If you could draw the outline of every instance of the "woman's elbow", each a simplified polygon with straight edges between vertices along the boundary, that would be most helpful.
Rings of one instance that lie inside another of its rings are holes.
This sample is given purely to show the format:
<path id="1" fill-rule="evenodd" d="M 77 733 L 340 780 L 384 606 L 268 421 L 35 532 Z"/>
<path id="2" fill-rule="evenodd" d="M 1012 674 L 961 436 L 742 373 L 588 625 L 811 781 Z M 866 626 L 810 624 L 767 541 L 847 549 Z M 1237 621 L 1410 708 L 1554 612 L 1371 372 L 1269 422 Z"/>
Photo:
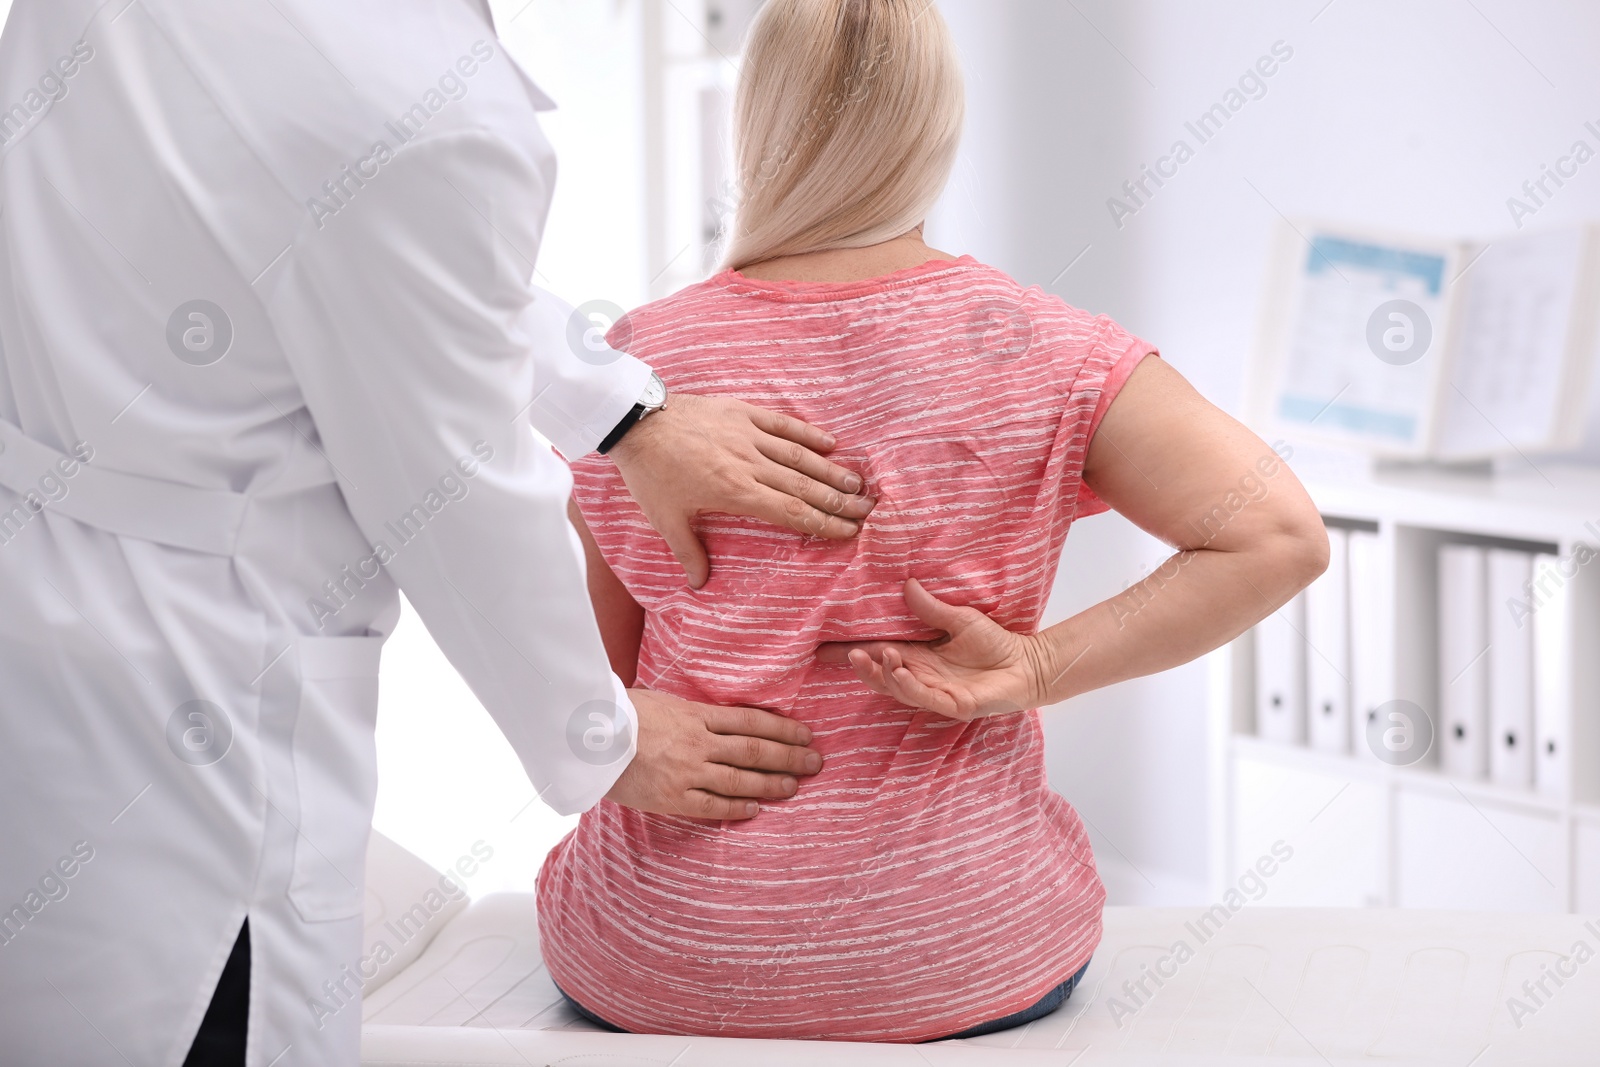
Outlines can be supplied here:
<path id="1" fill-rule="evenodd" d="M 1308 586 L 1327 570 L 1330 560 L 1330 546 L 1326 528 L 1321 515 L 1307 498 L 1281 510 L 1270 536 L 1264 553 L 1276 580 L 1274 584 L 1291 596 Z"/>

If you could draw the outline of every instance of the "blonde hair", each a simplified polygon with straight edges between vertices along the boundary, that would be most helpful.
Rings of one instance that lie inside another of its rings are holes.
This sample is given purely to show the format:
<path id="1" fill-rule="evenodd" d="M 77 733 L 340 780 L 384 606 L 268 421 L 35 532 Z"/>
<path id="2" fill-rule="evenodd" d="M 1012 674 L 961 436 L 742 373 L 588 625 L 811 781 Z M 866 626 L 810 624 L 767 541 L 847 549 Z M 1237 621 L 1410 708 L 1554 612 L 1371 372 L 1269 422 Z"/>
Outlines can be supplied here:
<path id="1" fill-rule="evenodd" d="M 776 257 L 830 249 L 865 247 L 906 234 L 921 224 L 947 183 L 959 143 L 964 113 L 964 91 L 953 43 L 933 0 L 769 0 L 750 31 L 735 106 L 735 148 L 741 191 L 724 265 L 736 269 Z"/>

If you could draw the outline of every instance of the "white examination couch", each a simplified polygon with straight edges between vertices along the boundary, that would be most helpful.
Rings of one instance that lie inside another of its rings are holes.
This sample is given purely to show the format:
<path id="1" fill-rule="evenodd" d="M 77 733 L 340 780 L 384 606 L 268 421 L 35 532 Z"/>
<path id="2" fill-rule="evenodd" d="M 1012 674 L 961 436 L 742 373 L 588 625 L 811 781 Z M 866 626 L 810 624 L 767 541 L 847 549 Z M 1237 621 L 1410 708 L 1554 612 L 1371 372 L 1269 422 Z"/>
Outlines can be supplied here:
<path id="1" fill-rule="evenodd" d="M 438 892 L 440 873 L 375 832 L 369 853 L 363 1051 L 365 1067 L 810 1067 L 1010 1067 L 1238 1067 L 1380 1064 L 1386 1067 L 1591 1067 L 1600 1063 L 1600 957 L 1600 923 L 1570 916 L 1246 907 L 1217 926 L 1199 927 L 1202 909 L 1109 908 L 1104 939 L 1080 987 L 1060 1011 L 1027 1027 L 975 1039 L 912 1046 L 610 1034 L 584 1023 L 564 1005 L 542 964 L 532 895 L 508 894 L 450 901 Z M 1195 951 L 1181 964 L 1170 953 L 1179 940 Z M 372 947 L 381 941 L 393 956 L 379 967 Z M 1143 977 L 1148 996 L 1124 989 Z M 1166 975 L 1158 989 L 1146 967 Z"/>

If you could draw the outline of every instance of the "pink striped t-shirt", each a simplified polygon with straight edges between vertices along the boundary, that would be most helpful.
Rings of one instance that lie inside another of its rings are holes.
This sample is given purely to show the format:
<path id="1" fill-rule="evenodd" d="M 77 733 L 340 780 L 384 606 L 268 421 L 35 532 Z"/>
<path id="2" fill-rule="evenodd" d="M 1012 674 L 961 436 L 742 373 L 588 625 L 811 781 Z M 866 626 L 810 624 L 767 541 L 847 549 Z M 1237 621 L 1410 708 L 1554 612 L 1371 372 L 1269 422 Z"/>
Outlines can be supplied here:
<path id="1" fill-rule="evenodd" d="M 729 271 L 628 315 L 611 340 L 652 365 L 674 391 L 735 397 L 827 427 L 840 443 L 834 459 L 863 474 L 878 504 L 860 536 L 846 543 L 811 539 L 748 519 L 710 514 L 697 523 L 713 562 L 710 582 L 696 591 L 628 494 L 613 463 L 597 456 L 574 463 L 575 496 L 606 560 L 646 613 L 638 684 L 695 701 L 762 707 L 808 724 L 827 763 L 791 800 L 767 803 L 753 820 L 730 823 L 646 814 L 601 801 L 548 856 L 538 882 L 543 956 L 556 983 L 593 1013 L 632 1032 L 910 1042 L 947 1035 L 1026 1008 L 1079 969 L 1098 944 L 1104 893 L 1080 816 L 1048 785 L 1037 710 L 963 723 L 912 711 L 865 689 L 849 667 L 815 663 L 820 642 L 934 637 L 904 606 L 902 585 L 912 575 L 939 597 L 982 610 L 1013 629 L 1037 628 L 1071 521 L 1104 508 L 1081 481 L 1087 445 L 1115 393 L 1150 347 L 1116 326 L 968 258 L 936 262 L 856 284 L 762 282 Z"/>

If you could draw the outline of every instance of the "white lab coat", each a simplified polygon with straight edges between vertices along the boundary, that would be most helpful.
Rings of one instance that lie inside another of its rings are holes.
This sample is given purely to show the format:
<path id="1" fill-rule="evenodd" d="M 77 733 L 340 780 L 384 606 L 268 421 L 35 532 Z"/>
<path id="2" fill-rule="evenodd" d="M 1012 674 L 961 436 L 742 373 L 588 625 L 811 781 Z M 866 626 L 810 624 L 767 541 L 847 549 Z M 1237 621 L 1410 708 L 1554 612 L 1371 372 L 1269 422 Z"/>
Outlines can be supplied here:
<path id="1" fill-rule="evenodd" d="M 483 0 L 17 0 L 0 43 L 0 658 L 0 1059 L 9 1064 L 181 1064 L 244 916 L 253 940 L 250 1064 L 356 1064 L 363 859 L 376 782 L 373 737 L 379 646 L 398 618 L 398 585 L 511 741 L 544 801 L 566 814 L 592 806 L 631 758 L 633 711 L 608 665 L 585 595 L 580 550 L 563 514 L 570 476 L 527 423 L 572 455 L 590 451 L 644 391 L 647 367 L 569 342 L 569 309 L 529 285 L 556 169 L 534 113 L 548 104 L 498 43 Z M 595 755 L 593 709 L 613 707 L 614 750 Z"/>

